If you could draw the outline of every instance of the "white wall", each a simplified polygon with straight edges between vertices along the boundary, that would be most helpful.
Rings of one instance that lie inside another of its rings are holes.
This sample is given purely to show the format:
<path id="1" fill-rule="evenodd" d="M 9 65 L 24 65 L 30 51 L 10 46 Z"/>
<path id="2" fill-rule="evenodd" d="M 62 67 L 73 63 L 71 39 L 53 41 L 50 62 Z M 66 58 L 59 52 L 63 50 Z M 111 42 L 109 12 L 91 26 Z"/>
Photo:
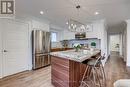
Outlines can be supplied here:
<path id="1" fill-rule="evenodd" d="M 32 68 L 32 37 L 31 36 L 32 30 L 37 30 L 50 31 L 50 25 L 49 21 L 45 20 L 42 20 L 38 18 L 30 16 L 22 15 L 24 16 L 16 16 L 16 18 L 17 20 L 25 22 L 29 24 L 29 57 L 28 61 L 29 65 L 27 66 L 29 66 L 29 70 L 33 69 Z"/>
<path id="2" fill-rule="evenodd" d="M 103 65 L 105 65 L 105 61 L 106 62 L 109 55 L 108 54 L 108 42 L 107 38 L 108 40 L 107 30 L 108 28 L 105 22 L 106 21 L 101 21 L 103 22 L 99 25 L 101 26 L 98 28 L 102 30 L 98 32 L 101 32 L 99 36 L 100 39 L 101 37 L 101 55 L 105 54 L 105 58 L 106 57 L 102 62 L 103 62 Z"/>
<path id="3" fill-rule="evenodd" d="M 31 23 L 33 24 L 31 24 L 32 26 L 31 30 L 38 30 L 49 31 L 50 29 L 49 28 L 49 24 L 48 23 L 44 23 L 44 22 L 33 19 L 32 19 Z"/>
<path id="4" fill-rule="evenodd" d="M 123 43 L 122 47 L 123 49 L 122 53 L 125 63 L 127 60 L 127 29 L 125 29 L 123 33 L 123 39 L 122 43 L 123 41 L 122 45 Z"/>
<path id="5" fill-rule="evenodd" d="M 122 58 L 123 58 L 123 34 L 121 33 L 119 37 L 120 39 L 120 47 L 119 45 L 120 49 L 119 47 L 119 53 Z"/>
<path id="6" fill-rule="evenodd" d="M 125 21 L 127 22 L 127 61 L 126 62 L 127 66 L 129 66 L 130 68 L 130 20 Z"/>

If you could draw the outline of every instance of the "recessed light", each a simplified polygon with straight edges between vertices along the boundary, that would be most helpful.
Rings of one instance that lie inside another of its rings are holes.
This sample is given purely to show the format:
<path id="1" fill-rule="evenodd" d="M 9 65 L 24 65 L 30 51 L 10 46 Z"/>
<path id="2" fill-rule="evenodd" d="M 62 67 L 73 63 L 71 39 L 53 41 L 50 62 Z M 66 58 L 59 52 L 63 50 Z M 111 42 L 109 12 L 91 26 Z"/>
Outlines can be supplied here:
<path id="1" fill-rule="evenodd" d="M 40 14 L 44 14 L 44 12 L 42 11 L 40 11 Z"/>
<path id="2" fill-rule="evenodd" d="M 68 22 L 65 23 L 68 25 Z"/>
<path id="3" fill-rule="evenodd" d="M 99 13 L 100 12 L 95 12 L 95 15 L 98 15 Z"/>

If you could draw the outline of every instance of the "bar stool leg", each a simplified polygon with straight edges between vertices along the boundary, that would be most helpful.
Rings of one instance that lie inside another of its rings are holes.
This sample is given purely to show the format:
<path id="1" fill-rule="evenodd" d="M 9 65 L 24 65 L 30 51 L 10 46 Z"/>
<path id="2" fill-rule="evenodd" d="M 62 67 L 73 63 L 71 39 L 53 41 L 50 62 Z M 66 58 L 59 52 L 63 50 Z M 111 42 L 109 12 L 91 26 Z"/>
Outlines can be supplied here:
<path id="1" fill-rule="evenodd" d="M 80 85 L 80 87 L 83 87 L 83 83 L 84 83 L 88 86 L 84 81 L 87 71 L 87 66 L 86 68 L 82 78 Z"/>
<path id="2" fill-rule="evenodd" d="M 98 71 L 99 75 L 98 73 L 100 79 L 99 80 L 101 84 L 101 87 L 106 87 L 106 80 L 105 73 L 104 69 L 102 65 L 100 65 L 99 69 L 99 73 Z"/>
<path id="3" fill-rule="evenodd" d="M 96 68 L 94 68 L 97 76 L 97 80 L 99 84 L 98 83 L 99 87 L 101 87 L 100 77 L 98 71 L 98 69 Z"/>
<path id="4" fill-rule="evenodd" d="M 87 69 L 87 68 L 86 68 L 81 81 L 81 84 L 84 79 L 86 75 Z"/>
<path id="5" fill-rule="evenodd" d="M 104 86 L 106 87 L 106 77 L 104 68 L 102 64 L 101 65 L 101 70 L 100 68 L 103 78 Z"/>
<path id="6" fill-rule="evenodd" d="M 92 69 L 93 73 L 93 78 L 95 87 L 97 87 L 97 85 L 100 87 L 101 87 L 101 82 L 100 84 L 99 76 L 97 72 L 97 70 L 94 66 Z M 97 80 L 97 81 L 96 82 L 96 80 Z"/>
<path id="7" fill-rule="evenodd" d="M 95 74 L 94 68 L 92 68 L 93 79 L 95 86 L 96 87 L 96 85 Z"/>
<path id="8" fill-rule="evenodd" d="M 90 77 L 89 77 L 91 73 L 92 71 L 92 67 L 88 67 L 86 68 L 84 73 L 79 87 L 97 87 L 93 84 L 95 83 L 92 81 Z M 87 79 L 85 78 L 86 76 L 87 74 L 87 78 L 90 83 L 91 81 L 91 85 L 89 84 L 88 86 L 87 81 L 86 82 L 83 80 Z M 90 71 L 89 72 L 89 73 L 86 72 Z M 88 75 L 89 75 L 89 76 L 88 76 Z"/>

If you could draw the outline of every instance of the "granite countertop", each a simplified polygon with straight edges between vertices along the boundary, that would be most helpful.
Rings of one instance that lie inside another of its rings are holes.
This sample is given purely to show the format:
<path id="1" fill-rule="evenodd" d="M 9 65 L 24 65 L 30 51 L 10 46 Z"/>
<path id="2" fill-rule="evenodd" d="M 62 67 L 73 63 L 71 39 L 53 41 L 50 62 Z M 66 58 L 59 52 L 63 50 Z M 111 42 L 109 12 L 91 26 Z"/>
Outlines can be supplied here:
<path id="1" fill-rule="evenodd" d="M 63 47 L 52 47 L 54 48 L 50 48 L 53 49 L 66 49 Z M 66 47 L 69 48 L 73 48 L 71 47 Z"/>
<path id="2" fill-rule="evenodd" d="M 94 56 L 100 52 L 101 51 L 97 49 L 93 51 L 87 50 L 83 51 L 85 50 L 78 51 L 80 52 L 75 52 L 75 50 L 61 51 L 55 52 L 51 52 L 50 55 L 55 56 L 62 58 L 68 59 L 78 62 L 82 62 L 86 60 L 87 59 L 92 58 L 90 57 Z"/>

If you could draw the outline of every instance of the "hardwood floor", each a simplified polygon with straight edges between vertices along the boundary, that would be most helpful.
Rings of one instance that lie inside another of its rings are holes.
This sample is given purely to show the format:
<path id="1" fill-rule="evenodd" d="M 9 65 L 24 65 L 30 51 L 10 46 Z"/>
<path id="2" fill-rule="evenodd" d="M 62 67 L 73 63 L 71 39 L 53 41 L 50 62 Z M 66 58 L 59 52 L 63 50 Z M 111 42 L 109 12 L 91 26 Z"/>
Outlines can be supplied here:
<path id="1" fill-rule="evenodd" d="M 125 62 L 123 62 L 123 59 L 119 57 L 119 54 L 115 52 L 111 52 L 111 55 L 107 62 L 105 66 L 105 69 L 107 81 L 107 87 L 113 87 L 113 83 L 118 80 L 121 79 L 125 79 L 126 78 L 130 79 L 130 74 L 128 71 L 127 73 L 126 66 Z"/>
<path id="2" fill-rule="evenodd" d="M 0 80 L 0 87 L 54 87 L 51 83 L 51 67 L 49 66 L 50 67 L 45 67 L 45 68 L 34 71 L 29 71 L 21 73 L 11 76 L 4 78 Z M 125 64 L 121 58 L 120 59 L 117 53 L 112 53 L 112 54 L 109 59 L 105 66 L 105 68 L 107 79 L 107 87 L 113 87 L 113 83 L 117 80 L 119 79 L 130 78 L 130 73 L 128 73 L 126 69 Z"/>
<path id="3" fill-rule="evenodd" d="M 0 80 L 0 87 L 53 87 L 53 85 L 51 83 L 51 67 L 49 66 L 50 67 L 45 67 L 45 68 L 34 71 L 29 71 L 21 73 L 11 76 L 4 78 Z"/>

